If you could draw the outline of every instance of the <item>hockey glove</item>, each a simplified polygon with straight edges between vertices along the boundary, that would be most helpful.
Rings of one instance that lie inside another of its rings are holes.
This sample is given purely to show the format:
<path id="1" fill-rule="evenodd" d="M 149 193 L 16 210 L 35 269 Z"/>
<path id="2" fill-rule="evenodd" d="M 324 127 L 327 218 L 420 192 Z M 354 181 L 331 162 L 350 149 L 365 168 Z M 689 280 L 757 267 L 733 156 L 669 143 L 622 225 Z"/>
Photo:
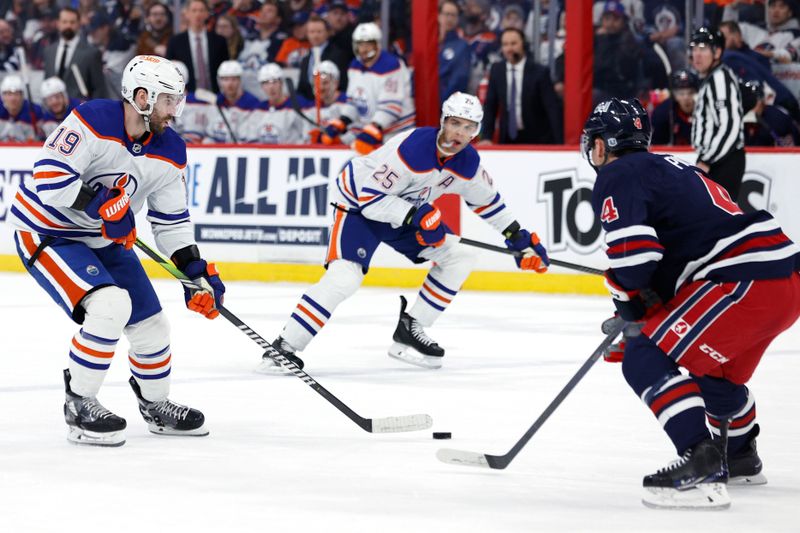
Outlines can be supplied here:
<path id="1" fill-rule="evenodd" d="M 322 130 L 318 128 L 312 128 L 309 132 L 309 142 L 312 144 L 320 144 L 321 142 Z"/>
<path id="2" fill-rule="evenodd" d="M 441 223 L 441 213 L 438 208 L 429 204 L 424 204 L 414 211 L 409 223 L 420 230 L 416 232 L 416 239 L 420 245 L 425 246 L 439 247 L 444 243 L 446 234 L 446 226 Z"/>
<path id="3" fill-rule="evenodd" d="M 519 268 L 523 270 L 533 270 L 540 274 L 546 272 L 550 262 L 545 248 L 541 243 L 536 233 L 531 233 L 524 229 L 519 229 L 506 239 L 505 243 L 507 247 L 512 250 L 523 252 L 523 256 L 515 256 L 515 260 Z"/>
<path id="4" fill-rule="evenodd" d="M 357 136 L 351 147 L 358 153 L 362 155 L 368 154 L 380 147 L 382 145 L 383 135 L 381 127 L 373 123 L 366 126 Z"/>
<path id="5" fill-rule="evenodd" d="M 321 140 L 323 144 L 328 145 L 340 144 L 341 142 L 339 136 L 346 131 L 347 125 L 343 119 L 336 119 L 331 121 L 322 129 Z"/>
<path id="6" fill-rule="evenodd" d="M 225 287 L 220 278 L 214 263 L 208 263 L 200 258 L 190 262 L 184 267 L 183 271 L 193 282 L 201 287 L 200 289 L 191 289 L 184 286 L 186 306 L 191 310 L 199 313 L 209 319 L 214 319 L 219 315 L 218 306 L 222 305 L 224 299 Z"/>
<path id="7" fill-rule="evenodd" d="M 623 362 L 624 354 L 626 344 L 629 339 L 639 336 L 645 324 L 644 320 L 639 322 L 627 323 L 622 331 L 622 338 L 617 342 L 611 345 L 604 350 L 602 354 L 606 362 Z M 616 312 L 614 316 L 604 321 L 601 326 L 601 331 L 607 335 L 613 331 L 619 323 L 624 321 Z"/>
<path id="8" fill-rule="evenodd" d="M 135 218 L 133 213 L 130 209 L 130 197 L 122 186 L 110 188 L 102 187 L 86 206 L 85 213 L 90 217 L 96 220 L 102 220 L 101 230 L 103 237 L 116 243 L 124 246 L 126 250 L 130 250 L 134 245 L 136 238 Z"/>

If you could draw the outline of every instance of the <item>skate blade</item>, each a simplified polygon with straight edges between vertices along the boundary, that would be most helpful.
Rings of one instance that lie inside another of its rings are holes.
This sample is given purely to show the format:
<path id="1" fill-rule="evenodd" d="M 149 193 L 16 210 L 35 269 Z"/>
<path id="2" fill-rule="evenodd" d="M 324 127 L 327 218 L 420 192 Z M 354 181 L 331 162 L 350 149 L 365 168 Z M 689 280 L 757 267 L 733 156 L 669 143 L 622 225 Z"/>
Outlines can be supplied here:
<path id="1" fill-rule="evenodd" d="M 291 375 L 292 373 L 271 359 L 267 358 L 263 358 L 262 360 L 254 370 L 255 373 L 266 375 Z"/>
<path id="2" fill-rule="evenodd" d="M 178 430 L 164 426 L 160 426 L 148 423 L 148 426 L 151 433 L 159 435 L 172 436 L 194 436 L 198 437 L 207 436 L 209 432 L 204 425 L 191 430 Z"/>
<path id="3" fill-rule="evenodd" d="M 701 483 L 693 487 L 682 491 L 673 488 L 645 487 L 642 502 L 645 506 L 656 509 L 685 509 L 708 510 L 720 510 L 729 509 L 731 502 L 725 483 Z"/>
<path id="4" fill-rule="evenodd" d="M 767 484 L 767 480 L 766 476 L 762 473 L 757 473 L 759 474 L 733 477 L 728 480 L 728 486 L 749 486 L 762 485 Z"/>
<path id="5" fill-rule="evenodd" d="M 406 345 L 396 342 L 388 349 L 388 355 L 393 358 L 420 367 L 430 369 L 439 369 L 442 365 L 442 357 L 432 356 L 427 356 L 420 353 Z"/>
<path id="6" fill-rule="evenodd" d="M 109 432 L 95 432 L 82 429 L 70 425 L 67 438 L 69 442 L 79 445 L 85 445 L 109 447 L 118 447 L 126 443 L 123 431 Z"/>

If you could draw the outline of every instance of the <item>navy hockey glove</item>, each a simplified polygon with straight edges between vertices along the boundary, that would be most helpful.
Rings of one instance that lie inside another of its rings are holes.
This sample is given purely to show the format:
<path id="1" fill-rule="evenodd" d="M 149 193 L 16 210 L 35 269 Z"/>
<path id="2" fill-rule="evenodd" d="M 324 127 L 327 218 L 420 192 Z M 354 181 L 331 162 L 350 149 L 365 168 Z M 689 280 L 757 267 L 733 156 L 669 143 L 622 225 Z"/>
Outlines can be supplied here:
<path id="1" fill-rule="evenodd" d="M 328 145 L 340 144 L 339 136 L 347 130 L 347 123 L 341 119 L 335 119 L 331 121 L 322 129 L 321 140 L 323 144 Z"/>
<path id="2" fill-rule="evenodd" d="M 124 246 L 126 250 L 131 250 L 136 240 L 135 214 L 130 210 L 130 197 L 124 189 L 124 185 L 111 188 L 102 187 L 88 203 L 84 210 L 87 215 L 96 220 L 102 220 L 101 230 L 103 237 L 116 243 Z"/>
<path id="3" fill-rule="evenodd" d="M 416 238 L 420 245 L 425 246 L 439 247 L 444 243 L 446 234 L 446 226 L 441 223 L 441 213 L 438 208 L 430 204 L 422 204 L 412 215 L 409 223 L 420 230 L 416 232 Z"/>
<path id="4" fill-rule="evenodd" d="M 381 128 L 375 124 L 369 124 L 363 128 L 362 132 L 358 134 L 351 147 L 358 153 L 362 155 L 368 154 L 380 147 L 382 145 L 383 135 Z"/>
<path id="5" fill-rule="evenodd" d="M 635 322 L 646 318 L 652 315 L 660 306 L 662 302 L 656 293 L 649 288 L 630 290 L 625 288 L 618 282 L 612 269 L 607 269 L 604 274 L 604 284 L 611 294 L 613 302 L 621 318 L 628 322 Z"/>
<path id="6" fill-rule="evenodd" d="M 536 233 L 532 233 L 524 229 L 519 229 L 509 236 L 505 242 L 507 248 L 525 253 L 521 256 L 515 256 L 515 260 L 519 268 L 523 270 L 533 270 L 540 274 L 546 272 L 550 262 L 545 248 L 541 243 Z"/>
<path id="7" fill-rule="evenodd" d="M 627 341 L 632 338 L 639 336 L 645 324 L 644 320 L 639 322 L 627 323 L 622 331 L 622 338 L 617 342 L 607 347 L 602 354 L 606 362 L 622 362 Z M 601 326 L 602 333 L 608 335 L 616 328 L 619 323 L 624 321 L 616 312 L 614 316 L 604 321 Z"/>
<path id="8" fill-rule="evenodd" d="M 193 290 L 184 286 L 186 304 L 189 309 L 199 313 L 209 319 L 214 319 L 219 315 L 218 306 L 222 305 L 224 299 L 225 287 L 220 278 L 214 263 L 208 263 L 202 259 L 197 259 L 188 263 L 183 269 L 184 274 L 202 288 Z"/>

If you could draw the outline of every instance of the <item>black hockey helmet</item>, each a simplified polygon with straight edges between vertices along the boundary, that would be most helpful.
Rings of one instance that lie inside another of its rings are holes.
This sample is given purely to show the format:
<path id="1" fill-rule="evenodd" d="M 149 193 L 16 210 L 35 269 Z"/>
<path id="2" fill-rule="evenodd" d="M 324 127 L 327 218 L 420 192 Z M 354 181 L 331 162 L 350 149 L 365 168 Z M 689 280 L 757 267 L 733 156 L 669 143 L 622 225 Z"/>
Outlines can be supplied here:
<path id="1" fill-rule="evenodd" d="M 740 89 L 742 97 L 742 102 L 743 112 L 746 113 L 753 109 L 760 100 L 764 98 L 764 91 L 762 82 L 754 79 L 745 81 L 740 84 Z"/>
<path id="2" fill-rule="evenodd" d="M 698 90 L 700 85 L 700 81 L 697 75 L 689 69 L 676 69 L 670 76 L 670 87 L 672 91 L 680 89 L 691 89 Z"/>
<path id="3" fill-rule="evenodd" d="M 595 138 L 601 137 L 605 145 L 607 153 L 613 154 L 625 150 L 641 150 L 645 151 L 649 148 L 652 132 L 650 120 L 646 111 L 637 99 L 626 100 L 614 98 L 599 103 L 585 123 L 581 140 L 581 154 L 592 164 L 590 151 L 592 150 Z"/>
<path id="4" fill-rule="evenodd" d="M 692 34 L 690 42 L 690 47 L 701 46 L 709 46 L 713 48 L 717 48 L 723 50 L 725 49 L 725 39 L 721 32 L 717 29 L 713 29 L 709 27 L 703 26 L 698 29 Z"/>

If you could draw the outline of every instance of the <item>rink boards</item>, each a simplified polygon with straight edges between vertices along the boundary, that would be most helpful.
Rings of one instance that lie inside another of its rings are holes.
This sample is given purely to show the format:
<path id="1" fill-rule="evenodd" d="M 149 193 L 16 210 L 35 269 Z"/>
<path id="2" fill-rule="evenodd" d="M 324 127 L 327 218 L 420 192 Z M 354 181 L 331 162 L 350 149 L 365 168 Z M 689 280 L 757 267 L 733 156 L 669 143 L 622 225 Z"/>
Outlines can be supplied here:
<path id="1" fill-rule="evenodd" d="M 327 185 L 354 154 L 348 150 L 299 147 L 252 147 L 204 146 L 189 148 L 186 172 L 187 196 L 197 240 L 205 256 L 217 261 L 226 279 L 313 282 L 321 275 L 331 216 Z M 606 267 L 599 222 L 593 215 L 590 203 L 594 172 L 574 147 L 511 150 L 494 148 L 481 149 L 482 163 L 493 178 L 508 205 L 524 227 L 537 231 L 553 257 L 597 268 Z M 792 207 L 800 196 L 800 150 L 748 151 L 743 200 L 747 207 L 771 211 L 793 239 L 800 240 L 800 210 Z M 520 273 L 510 257 L 480 250 L 477 268 L 464 287 L 479 290 L 530 290 L 546 292 L 604 293 L 601 283 L 595 277 L 554 269 L 546 276 Z M 14 250 L 12 231 L 4 222 L 19 180 L 30 171 L 39 148 L 35 146 L 0 146 L 0 270 L 23 270 Z M 425 265 L 415 266 L 389 248 L 381 246 L 375 256 L 365 284 L 388 286 L 416 286 L 423 280 Z M 447 221 L 463 236 L 502 246 L 502 238 L 460 202 L 447 203 Z M 152 243 L 152 235 L 142 213 L 137 224 L 140 238 Z M 677 156 L 693 162 L 694 153 L 673 151 Z M 163 275 L 156 269 L 150 269 L 154 275 Z"/>

